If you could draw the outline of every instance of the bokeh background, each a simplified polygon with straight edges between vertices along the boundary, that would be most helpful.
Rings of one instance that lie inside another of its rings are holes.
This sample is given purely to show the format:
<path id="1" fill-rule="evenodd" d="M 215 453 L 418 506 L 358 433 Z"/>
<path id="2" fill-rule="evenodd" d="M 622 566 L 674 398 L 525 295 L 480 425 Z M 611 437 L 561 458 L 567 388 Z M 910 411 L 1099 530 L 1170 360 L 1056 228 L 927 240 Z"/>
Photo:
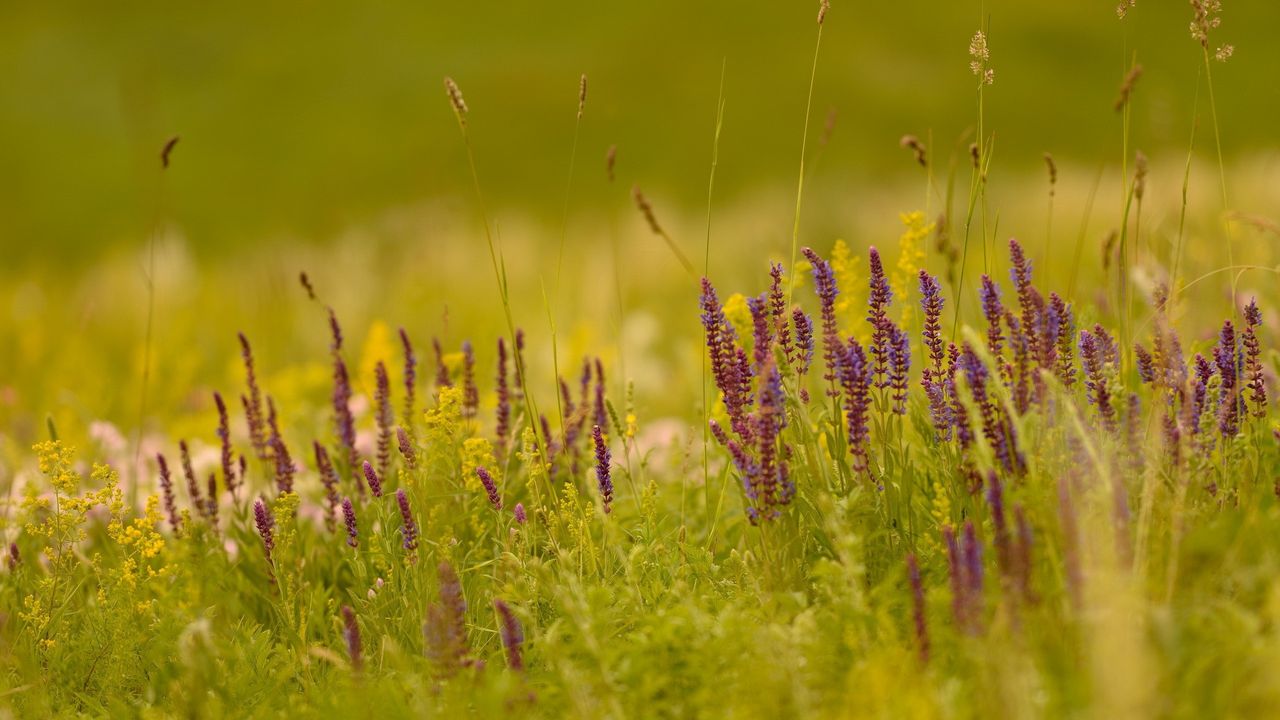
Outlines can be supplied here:
<path id="1" fill-rule="evenodd" d="M 702 246 L 717 97 L 723 67 L 725 112 L 714 203 L 713 266 L 729 287 L 757 291 L 765 261 L 789 252 L 795 182 L 815 34 L 816 3 L 758 2 L 261 3 L 232 0 L 215 3 L 0 3 L 0 328 L 0 418 L 20 440 L 38 434 L 45 414 L 76 425 L 101 416 L 126 427 L 137 420 L 149 304 L 155 302 L 150 412 L 166 418 L 208 408 L 208 390 L 235 381 L 235 330 L 254 336 L 267 368 L 316 360 L 313 392 L 323 400 L 324 317 L 296 288 L 297 271 L 306 269 L 360 339 L 377 320 L 453 344 L 474 336 L 487 368 L 489 341 L 503 326 L 461 141 L 440 81 L 451 74 L 463 88 L 485 199 L 509 260 L 518 323 L 545 332 L 549 291 L 566 356 L 624 338 L 637 385 L 654 391 L 654 411 L 688 405 L 669 380 L 696 355 L 697 325 L 687 282 L 631 206 L 630 187 L 643 187 L 674 236 L 696 257 Z M 939 208 L 898 138 L 910 132 L 929 142 L 939 184 L 958 155 L 961 206 L 968 178 L 964 157 L 977 111 L 966 49 L 974 29 L 987 24 L 996 79 L 986 98 L 986 119 L 996 138 L 990 193 L 1001 236 L 1017 233 L 1035 247 L 1046 241 L 1044 151 L 1053 153 L 1062 169 L 1056 219 L 1063 239 L 1042 262 L 1044 272 L 1065 273 L 1077 232 L 1088 236 L 1089 258 L 1118 215 L 1122 124 L 1112 105 L 1131 59 L 1145 66 L 1134 106 L 1130 144 L 1154 158 L 1148 243 L 1170 243 L 1189 139 L 1195 138 L 1196 177 L 1217 179 L 1199 46 L 1189 37 L 1187 3 L 1142 0 L 1122 23 L 1112 1 L 913 2 L 834 4 L 825 29 L 814 92 L 803 241 L 825 250 L 842 236 L 861 254 L 869 243 L 896 241 L 899 211 Z M 1275 205 L 1280 5 L 1272 0 L 1228 0 L 1216 41 L 1235 45 L 1235 58 L 1212 68 L 1236 208 L 1263 216 Z M 565 218 L 567 176 L 581 73 L 591 85 Z M 1222 215 L 1211 183 L 1195 194 L 1192 227 L 1213 228 Z M 1079 213 L 1096 177 L 1101 179 L 1097 217 L 1086 225 Z M 1240 231 L 1262 263 L 1275 236 Z M 181 135 L 170 170 L 160 171 L 159 148 L 169 136 Z M 604 177 L 605 149 L 617 144 L 617 181 Z M 556 267 L 562 237 L 566 259 L 561 282 Z"/>

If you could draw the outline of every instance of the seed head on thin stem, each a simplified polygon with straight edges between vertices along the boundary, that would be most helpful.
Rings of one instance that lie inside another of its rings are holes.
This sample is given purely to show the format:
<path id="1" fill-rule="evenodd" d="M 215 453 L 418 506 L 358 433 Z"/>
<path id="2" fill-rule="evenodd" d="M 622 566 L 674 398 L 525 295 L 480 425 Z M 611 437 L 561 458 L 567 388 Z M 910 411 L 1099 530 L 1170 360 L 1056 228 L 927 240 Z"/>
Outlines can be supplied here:
<path id="1" fill-rule="evenodd" d="M 459 88 L 454 80 L 450 77 L 444 77 L 444 83 L 445 89 L 458 121 L 461 126 L 465 127 L 468 109 Z"/>

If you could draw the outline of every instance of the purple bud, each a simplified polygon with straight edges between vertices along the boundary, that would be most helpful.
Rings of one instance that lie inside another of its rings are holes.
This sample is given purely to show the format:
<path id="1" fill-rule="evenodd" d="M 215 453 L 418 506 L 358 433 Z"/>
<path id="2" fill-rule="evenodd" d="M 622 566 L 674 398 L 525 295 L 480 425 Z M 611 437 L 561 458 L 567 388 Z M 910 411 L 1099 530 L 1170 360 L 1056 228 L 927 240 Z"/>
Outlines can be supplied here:
<path id="1" fill-rule="evenodd" d="M 474 471 L 481 482 L 487 494 L 489 502 L 495 510 L 500 510 L 503 506 L 495 480 L 486 468 L 478 466 Z"/>
<path id="2" fill-rule="evenodd" d="M 347 645 L 349 658 L 353 669 L 359 671 L 363 666 L 362 649 L 362 641 L 357 618 L 353 609 L 347 605 L 343 605 L 341 611 L 344 624 L 344 637 Z"/>
<path id="3" fill-rule="evenodd" d="M 611 456 L 610 451 L 604 439 L 601 427 L 596 424 L 593 428 L 593 437 L 595 449 L 597 482 L 602 501 L 604 513 L 610 513 L 613 496 L 613 484 L 611 478 Z"/>
<path id="4" fill-rule="evenodd" d="M 500 634 L 502 642 L 507 654 L 508 665 L 512 670 L 523 671 L 524 667 L 522 652 L 522 646 L 524 639 L 523 631 L 519 622 L 511 608 L 502 599 L 494 599 L 494 605 L 500 617 Z"/>
<path id="5" fill-rule="evenodd" d="M 396 490 L 396 497 L 402 521 L 403 548 L 407 551 L 411 552 L 417 548 L 419 532 L 418 527 L 413 517 L 408 498 L 403 488 Z"/>
<path id="6" fill-rule="evenodd" d="M 362 467 L 367 483 L 375 498 L 381 498 L 383 494 L 382 483 L 374 468 L 368 461 L 364 461 Z"/>
<path id="7" fill-rule="evenodd" d="M 517 523 L 522 525 L 527 522 L 527 516 L 526 511 L 522 503 L 517 503 L 513 510 L 514 517 Z"/>
<path id="8" fill-rule="evenodd" d="M 354 549 L 359 547 L 357 520 L 351 498 L 343 497 L 341 504 L 347 536 L 347 542 L 348 546 Z"/>

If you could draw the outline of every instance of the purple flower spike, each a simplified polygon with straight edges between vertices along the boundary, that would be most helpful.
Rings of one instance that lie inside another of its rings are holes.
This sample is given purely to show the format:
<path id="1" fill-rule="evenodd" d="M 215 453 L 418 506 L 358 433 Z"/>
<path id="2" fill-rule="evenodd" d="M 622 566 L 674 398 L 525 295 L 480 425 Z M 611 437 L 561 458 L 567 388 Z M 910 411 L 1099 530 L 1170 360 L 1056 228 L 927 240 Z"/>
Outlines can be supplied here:
<path id="1" fill-rule="evenodd" d="M 477 467 L 474 471 L 485 489 L 489 501 L 495 510 L 501 510 L 502 506 L 502 501 L 495 480 L 487 469 L 483 467 Z"/>
<path id="2" fill-rule="evenodd" d="M 1001 325 L 1005 312 L 1001 302 L 999 288 L 986 274 L 981 277 L 981 285 L 980 296 L 983 313 L 988 325 L 988 352 L 996 362 L 998 366 L 1002 366 L 1003 335 Z"/>
<path id="3" fill-rule="evenodd" d="M 838 291 L 835 277 L 831 266 L 811 249 L 806 247 L 802 252 L 811 265 L 816 292 L 819 297 L 822 323 L 823 355 L 826 371 L 823 377 L 829 384 L 828 395 L 835 397 L 838 393 L 837 386 L 840 360 L 843 354 L 843 343 L 840 338 L 834 306 Z"/>
<path id="4" fill-rule="evenodd" d="M 318 441 L 313 441 L 313 448 L 317 469 L 324 488 L 327 507 L 326 518 L 326 525 L 331 532 L 335 529 L 335 514 L 339 504 L 338 489 L 339 479 L 327 451 Z"/>
<path id="5" fill-rule="evenodd" d="M 867 321 L 873 326 L 873 332 L 869 352 L 874 361 L 873 374 L 876 388 L 884 388 L 889 386 L 890 358 L 890 345 L 893 339 L 893 327 L 886 313 L 892 301 L 892 292 L 885 274 L 879 251 L 874 247 L 870 247 L 869 254 L 870 284 Z"/>
<path id="6" fill-rule="evenodd" d="M 435 385 L 437 388 L 452 387 L 452 381 L 447 367 L 444 361 L 444 353 L 440 342 L 438 338 L 433 338 L 432 343 L 436 365 Z"/>
<path id="7" fill-rule="evenodd" d="M 514 519 L 520 525 L 526 524 L 527 520 L 527 516 L 526 511 L 522 503 L 517 503 L 513 510 Z"/>
<path id="8" fill-rule="evenodd" d="M 791 343 L 791 335 L 786 314 L 786 303 L 782 287 L 782 278 L 783 272 L 781 264 L 773 263 L 770 268 L 769 312 L 774 332 L 777 336 L 777 343 L 790 363 L 793 351 Z"/>
<path id="9" fill-rule="evenodd" d="M 510 442 L 511 397 L 510 397 L 507 348 L 505 340 L 500 337 L 497 342 L 497 365 L 496 388 L 497 405 L 495 412 L 495 431 L 497 442 L 497 446 L 500 457 L 505 455 Z"/>
<path id="10" fill-rule="evenodd" d="M 416 384 L 416 373 L 418 362 L 406 330 L 402 327 L 399 331 L 404 358 L 404 375 L 403 380 L 405 391 L 405 399 L 403 420 L 404 424 L 411 426 L 415 420 Z"/>
<path id="11" fill-rule="evenodd" d="M 930 381 L 940 381 L 943 374 L 944 350 L 941 325 L 941 316 L 945 302 L 937 278 L 929 275 L 924 269 L 918 272 L 921 296 L 921 306 L 924 316 L 922 335 L 925 345 L 928 349 L 932 367 L 924 369 L 923 378 L 926 387 Z"/>
<path id="12" fill-rule="evenodd" d="M 241 347 L 241 353 L 245 371 L 248 394 L 242 397 L 251 443 L 258 459 L 267 459 L 266 436 L 260 388 L 257 381 L 253 354 L 248 340 L 244 333 L 239 333 L 238 337 Z"/>
<path id="13" fill-rule="evenodd" d="M 912 553 L 907 555 L 906 561 L 908 580 L 911 587 L 914 627 L 919 655 L 922 662 L 927 663 L 929 659 L 930 649 L 930 642 L 926 623 L 924 593 L 923 586 L 916 556 Z"/>
<path id="14" fill-rule="evenodd" d="M 254 515 L 256 528 L 263 541 L 264 552 L 269 564 L 272 560 L 272 553 L 275 547 L 274 536 L 275 519 L 271 511 L 261 499 L 256 499 L 254 505 Z"/>
<path id="15" fill-rule="evenodd" d="M 888 386 L 891 390 L 893 402 L 893 411 L 900 415 L 905 415 L 907 411 L 907 392 L 909 379 L 910 359 L 910 342 L 908 334 L 890 323 L 888 353 L 889 367 Z"/>
<path id="16" fill-rule="evenodd" d="M 394 422 L 394 415 L 391 403 L 389 374 L 383 361 L 378 361 L 375 367 L 375 419 L 378 432 L 377 437 L 377 459 L 379 472 L 385 475 L 389 468 L 391 453 L 391 446 L 392 426 Z"/>
<path id="17" fill-rule="evenodd" d="M 353 549 L 359 546 L 357 521 L 353 504 L 350 498 L 344 497 L 341 504 L 347 536 L 347 545 Z"/>
<path id="18" fill-rule="evenodd" d="M 383 494 L 383 488 L 381 480 L 373 467 L 368 461 L 364 461 L 362 467 L 365 478 L 372 493 L 375 498 L 381 498 Z"/>
<path id="19" fill-rule="evenodd" d="M 344 638 L 347 645 L 349 658 L 353 669 L 357 671 L 361 670 L 363 664 L 362 651 L 362 641 L 357 618 L 353 609 L 347 605 L 343 605 L 341 611 L 344 624 Z"/>
<path id="20" fill-rule="evenodd" d="M 1261 353 L 1257 331 L 1263 320 L 1255 299 L 1251 299 L 1244 312 L 1246 328 L 1241 338 L 1245 356 L 1245 386 L 1249 391 L 1249 401 L 1254 405 L 1253 416 L 1258 419 L 1265 418 L 1267 407 L 1267 394 L 1263 369 L 1260 359 Z"/>
<path id="21" fill-rule="evenodd" d="M 524 671 L 524 666 L 522 648 L 524 637 L 522 628 L 512 609 L 502 599 L 494 599 L 494 605 L 500 617 L 500 636 L 507 655 L 508 666 L 514 671 Z"/>
<path id="22" fill-rule="evenodd" d="M 870 407 L 869 393 L 872 383 L 872 371 L 862 347 L 855 339 L 850 338 L 841 368 L 841 382 L 846 396 L 845 409 L 848 431 L 849 448 L 853 458 L 852 469 L 859 474 L 867 472 L 869 467 L 868 456 L 869 435 L 868 416 Z"/>
<path id="23" fill-rule="evenodd" d="M 224 483 L 228 491 L 234 494 L 237 486 L 237 477 L 235 472 L 228 413 L 224 400 L 218 392 L 213 393 L 214 398 L 219 418 L 217 433 L 220 443 L 220 459 L 224 477 Z"/>
<path id="24" fill-rule="evenodd" d="M 412 470 L 416 468 L 417 455 L 412 440 L 407 431 L 403 426 L 397 427 L 397 437 L 399 450 L 406 463 L 407 467 Z"/>
<path id="25" fill-rule="evenodd" d="M 593 437 L 595 449 L 597 482 L 602 501 L 604 514 L 610 513 L 613 496 L 613 483 L 611 477 L 611 454 L 603 435 L 602 428 L 596 424 L 593 428 Z"/>
<path id="26" fill-rule="evenodd" d="M 156 458 L 160 475 L 159 480 L 162 492 L 163 504 L 171 527 L 175 532 L 179 528 L 180 522 L 175 503 L 172 480 L 166 459 L 162 454 L 157 453 Z"/>
<path id="27" fill-rule="evenodd" d="M 415 551 L 418 545 L 419 529 L 413 517 L 408 498 L 403 488 L 396 490 L 396 498 L 402 521 L 403 548 L 409 552 Z"/>

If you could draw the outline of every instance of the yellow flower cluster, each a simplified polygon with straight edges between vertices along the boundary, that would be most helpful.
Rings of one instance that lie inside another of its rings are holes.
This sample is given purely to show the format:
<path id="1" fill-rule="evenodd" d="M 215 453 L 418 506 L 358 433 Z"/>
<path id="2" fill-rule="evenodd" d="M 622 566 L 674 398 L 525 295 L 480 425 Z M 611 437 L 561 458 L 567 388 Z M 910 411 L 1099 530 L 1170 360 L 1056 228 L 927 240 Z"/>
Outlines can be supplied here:
<path id="1" fill-rule="evenodd" d="M 736 332 L 740 341 L 752 337 L 753 322 L 747 300 L 742 293 L 734 293 L 727 298 L 723 306 L 724 315 Z"/>
<path id="2" fill-rule="evenodd" d="M 866 284 L 858 282 L 857 269 L 861 261 L 860 257 L 853 255 L 847 243 L 841 239 L 837 239 L 831 251 L 830 263 L 839 291 L 834 304 L 834 309 L 843 333 L 856 337 L 863 343 L 869 339 L 865 323 L 865 305 L 868 292 Z"/>
<path id="3" fill-rule="evenodd" d="M 919 211 L 908 213 L 900 213 L 900 219 L 905 229 L 899 240 L 900 253 L 898 262 L 890 280 L 895 302 L 902 310 L 901 322 L 905 326 L 910 326 L 914 309 L 912 298 L 917 275 L 925 257 L 924 246 L 925 241 L 935 228 L 936 223 L 926 223 L 924 213 Z"/>
<path id="4" fill-rule="evenodd" d="M 464 441 L 460 452 L 461 468 L 464 485 L 469 488 L 480 490 L 482 486 L 475 472 L 477 467 L 485 467 L 496 477 L 501 475 L 495 463 L 492 444 L 487 438 L 473 437 Z"/>

